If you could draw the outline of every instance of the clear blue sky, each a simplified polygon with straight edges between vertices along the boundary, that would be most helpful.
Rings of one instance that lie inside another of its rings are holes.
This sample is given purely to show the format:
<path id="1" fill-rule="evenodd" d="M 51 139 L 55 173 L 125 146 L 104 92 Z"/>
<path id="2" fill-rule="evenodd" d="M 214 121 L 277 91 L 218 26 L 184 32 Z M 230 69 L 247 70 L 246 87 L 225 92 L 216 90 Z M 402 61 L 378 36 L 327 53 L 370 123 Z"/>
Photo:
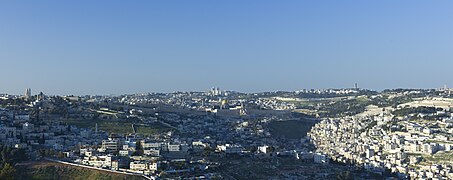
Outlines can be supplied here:
<path id="1" fill-rule="evenodd" d="M 49 94 L 116 94 L 146 92 L 203 91 L 215 86 L 225 89 L 249 92 L 255 91 L 296 90 L 306 88 L 333 88 L 352 87 L 356 81 L 360 87 L 380 90 L 387 88 L 437 88 L 446 84 L 453 87 L 453 0 L 419 1 L 414 0 L 360 1 L 300 1 L 267 1 L 263 0 L 237 1 L 214 1 L 210 0 L 188 1 L 112 1 L 108 0 L 66 1 L 40 1 L 0 1 L 0 93 L 21 94 L 30 86 L 35 94 L 40 91 Z"/>

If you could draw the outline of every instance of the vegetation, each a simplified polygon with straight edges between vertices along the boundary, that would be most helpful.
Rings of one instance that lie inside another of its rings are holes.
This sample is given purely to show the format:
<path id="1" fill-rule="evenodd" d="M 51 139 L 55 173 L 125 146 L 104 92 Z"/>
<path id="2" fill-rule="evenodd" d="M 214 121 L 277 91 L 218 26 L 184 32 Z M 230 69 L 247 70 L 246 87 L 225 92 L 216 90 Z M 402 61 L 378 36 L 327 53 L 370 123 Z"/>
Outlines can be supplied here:
<path id="1" fill-rule="evenodd" d="M 7 163 L 5 163 L 1 169 L 0 174 L 0 179 L 8 180 L 12 179 L 10 180 L 14 179 L 14 178 L 16 174 L 16 170 L 11 164 Z"/>
<path id="2" fill-rule="evenodd" d="M 377 125 L 377 121 L 372 121 L 363 129 L 361 129 L 361 132 L 364 132 L 368 130 L 373 128 L 373 127 Z"/>
<path id="3" fill-rule="evenodd" d="M 146 135 L 153 134 L 169 130 L 170 128 L 160 123 L 154 123 L 148 126 L 142 125 L 138 125 L 134 123 L 129 121 L 119 120 L 114 121 L 112 120 L 106 120 L 96 119 L 92 120 L 76 119 L 67 119 L 62 122 L 68 123 L 67 124 L 76 126 L 82 128 L 89 128 L 94 129 L 97 123 L 98 129 L 101 130 L 108 132 L 114 132 L 118 134 L 124 134 L 133 133 L 132 124 L 133 124 L 136 129 L 137 133 Z"/>
<path id="4" fill-rule="evenodd" d="M 336 179 L 341 180 L 353 180 L 354 178 L 351 173 L 350 171 L 344 171 L 342 172 L 338 172 L 336 178 Z"/>
<path id="5" fill-rule="evenodd" d="M 427 114 L 432 114 L 438 112 L 436 111 L 441 111 L 444 109 L 440 108 L 431 107 L 419 106 L 421 107 L 404 108 L 393 111 L 393 114 L 397 116 L 402 116 L 410 114 L 420 113 Z"/>
<path id="6" fill-rule="evenodd" d="M 321 113 L 321 116 L 328 117 L 334 117 L 339 115 L 343 116 L 344 115 L 354 115 L 362 112 L 365 111 L 367 106 L 373 104 L 373 102 L 368 98 L 364 96 L 363 96 L 355 98 L 346 100 L 344 100 L 335 102 L 331 104 L 327 104 L 320 109 L 325 113 Z"/>
<path id="7" fill-rule="evenodd" d="M 379 107 L 386 107 L 390 106 L 391 107 L 395 107 L 400 104 L 409 102 L 413 101 L 413 99 L 412 97 L 408 95 L 409 96 L 401 96 L 393 97 L 391 98 L 387 96 L 389 95 L 385 95 L 383 96 L 379 96 L 373 99 L 373 104 Z"/>
<path id="8" fill-rule="evenodd" d="M 41 162 L 27 166 L 22 166 L 18 169 L 22 172 L 18 177 L 18 179 L 34 179 L 38 180 L 66 179 L 80 180 L 91 179 L 103 180 L 122 179 L 129 179 L 133 180 L 138 179 L 144 179 L 139 176 L 133 176 L 107 172 L 79 167 L 64 165 L 56 163 L 46 162 Z"/>
<path id="9" fill-rule="evenodd" d="M 314 124 L 314 122 L 303 121 L 295 120 L 290 120 L 286 121 L 276 121 L 270 122 L 269 126 L 270 132 L 273 136 L 289 138 L 290 139 L 298 139 L 306 136 L 307 133 L 311 128 Z"/>
<path id="10" fill-rule="evenodd" d="M 0 179 L 12 179 L 14 178 L 16 174 L 16 170 L 14 166 L 16 163 L 27 160 L 28 159 L 26 155 L 24 150 L 22 149 L 11 148 L 6 146 L 0 145 Z"/>
<path id="11" fill-rule="evenodd" d="M 437 163 L 444 162 L 449 163 L 453 162 L 453 152 L 441 152 L 431 155 L 423 155 L 423 159 L 432 163 L 436 162 Z"/>

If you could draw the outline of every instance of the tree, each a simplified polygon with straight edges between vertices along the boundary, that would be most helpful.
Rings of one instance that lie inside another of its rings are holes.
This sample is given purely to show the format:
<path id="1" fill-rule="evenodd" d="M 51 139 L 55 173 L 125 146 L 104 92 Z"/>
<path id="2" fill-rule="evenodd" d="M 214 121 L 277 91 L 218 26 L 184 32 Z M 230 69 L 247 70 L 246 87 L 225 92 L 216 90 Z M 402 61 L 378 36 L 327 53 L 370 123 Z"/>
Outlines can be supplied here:
<path id="1" fill-rule="evenodd" d="M 336 179 L 341 180 L 352 180 L 353 178 L 352 174 L 348 171 L 343 171 L 338 173 L 337 172 L 337 176 Z"/>
<path id="2" fill-rule="evenodd" d="M 140 155 L 142 155 L 144 152 L 144 150 L 140 141 L 136 141 L 136 150 L 135 154 Z"/>
<path id="3" fill-rule="evenodd" d="M 63 152 L 59 151 L 57 154 L 57 157 L 60 159 L 62 159 L 66 157 L 66 156 Z"/>
<path id="4" fill-rule="evenodd" d="M 0 179 L 5 180 L 13 180 L 15 176 L 16 172 L 16 170 L 13 166 L 8 163 L 5 163 L 3 167 L 0 172 Z"/>
<path id="5" fill-rule="evenodd" d="M 45 138 L 43 133 L 42 136 L 41 136 L 39 140 L 38 138 L 38 143 L 40 144 L 44 144 L 45 142 Z"/>
<path id="6" fill-rule="evenodd" d="M 204 148 L 203 154 L 206 158 L 207 157 L 211 154 L 212 150 L 211 148 L 207 146 L 207 147 Z"/>

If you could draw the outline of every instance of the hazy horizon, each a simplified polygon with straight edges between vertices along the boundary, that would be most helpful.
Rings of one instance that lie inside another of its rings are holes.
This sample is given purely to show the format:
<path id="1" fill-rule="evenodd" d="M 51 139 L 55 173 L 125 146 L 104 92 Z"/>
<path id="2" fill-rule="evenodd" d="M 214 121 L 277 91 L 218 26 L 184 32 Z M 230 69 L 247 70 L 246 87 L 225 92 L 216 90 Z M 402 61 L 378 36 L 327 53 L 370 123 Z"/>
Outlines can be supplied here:
<path id="1" fill-rule="evenodd" d="M 133 92 L 114 94 L 104 94 L 100 93 L 86 94 L 62 94 L 48 93 L 41 91 L 37 91 L 32 88 L 30 88 L 32 92 L 32 95 L 37 95 L 42 92 L 43 94 L 53 96 L 84 96 L 89 95 L 98 96 L 110 96 L 129 95 L 136 94 L 157 93 L 164 93 L 185 92 L 207 92 L 213 88 L 215 87 L 210 87 L 212 88 L 208 88 L 201 90 L 185 90 L 163 91 L 151 91 L 137 92 Z M 325 89 L 351 89 L 354 87 L 338 87 L 316 88 L 303 88 L 292 90 L 287 90 L 279 89 L 275 90 L 259 91 L 240 91 L 232 89 L 222 89 L 218 87 L 214 88 L 218 88 L 222 91 L 226 91 L 244 93 L 255 93 L 274 92 L 278 91 L 287 92 L 294 92 L 305 89 L 308 90 L 314 89 L 318 90 Z M 372 89 L 359 87 L 359 89 L 369 90 L 374 91 L 381 92 L 385 90 L 398 89 L 437 89 L 442 88 L 446 85 L 440 87 L 424 88 L 402 87 L 389 88 L 381 89 Z M 24 92 L 12 93 L 8 93 L 0 92 L 0 94 L 17 95 L 24 95 L 26 90 L 27 89 L 23 89 Z"/>
<path id="2" fill-rule="evenodd" d="M 243 92 L 258 92 L 282 90 L 293 91 L 304 89 L 351 88 L 356 82 L 361 88 L 377 90 L 401 88 L 438 88 L 446 85 L 453 86 L 451 71 L 453 64 L 453 1 L 366 1 L 229 1 L 225 2 L 211 1 L 138 1 L 134 2 L 116 1 L 0 1 L 0 63 L 2 68 L 0 72 L 0 94 L 23 94 L 26 88 L 32 88 L 33 94 L 41 92 L 58 95 L 121 94 L 185 91 L 207 91 L 212 87 Z"/>

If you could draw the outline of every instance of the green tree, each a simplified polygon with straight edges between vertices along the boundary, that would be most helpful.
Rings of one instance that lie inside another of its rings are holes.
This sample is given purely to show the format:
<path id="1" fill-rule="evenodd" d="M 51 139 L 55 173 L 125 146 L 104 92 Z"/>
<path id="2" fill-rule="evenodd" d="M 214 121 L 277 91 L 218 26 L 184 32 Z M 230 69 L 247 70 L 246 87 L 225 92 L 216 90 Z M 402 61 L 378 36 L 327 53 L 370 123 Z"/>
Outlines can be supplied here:
<path id="1" fill-rule="evenodd" d="M 144 152 L 144 150 L 140 141 L 136 141 L 136 150 L 135 154 L 138 155 L 142 155 Z"/>
<path id="2" fill-rule="evenodd" d="M 3 167 L 0 172 L 0 179 L 5 180 L 13 180 L 15 176 L 16 172 L 16 170 L 13 166 L 8 163 L 5 163 Z"/>

